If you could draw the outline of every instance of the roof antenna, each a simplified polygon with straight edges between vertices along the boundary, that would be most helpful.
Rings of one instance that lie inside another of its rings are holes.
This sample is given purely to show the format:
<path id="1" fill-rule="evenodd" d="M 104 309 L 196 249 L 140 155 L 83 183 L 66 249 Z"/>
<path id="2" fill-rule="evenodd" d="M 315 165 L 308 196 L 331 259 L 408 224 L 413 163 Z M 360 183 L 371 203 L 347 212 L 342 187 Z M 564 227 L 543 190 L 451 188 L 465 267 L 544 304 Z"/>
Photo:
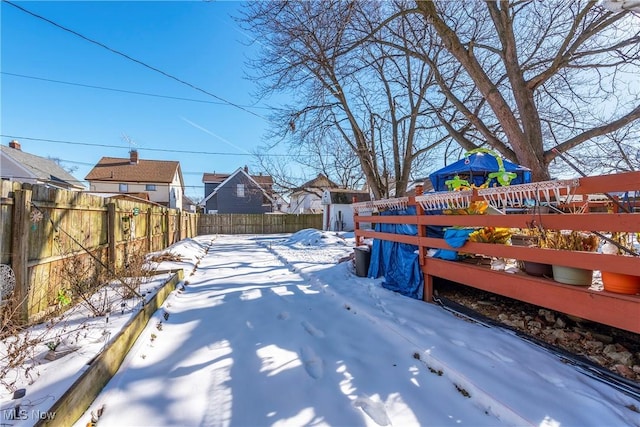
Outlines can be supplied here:
<path id="1" fill-rule="evenodd" d="M 123 132 L 122 135 L 122 140 L 129 144 L 129 151 L 135 150 L 137 145 L 127 134 Z"/>

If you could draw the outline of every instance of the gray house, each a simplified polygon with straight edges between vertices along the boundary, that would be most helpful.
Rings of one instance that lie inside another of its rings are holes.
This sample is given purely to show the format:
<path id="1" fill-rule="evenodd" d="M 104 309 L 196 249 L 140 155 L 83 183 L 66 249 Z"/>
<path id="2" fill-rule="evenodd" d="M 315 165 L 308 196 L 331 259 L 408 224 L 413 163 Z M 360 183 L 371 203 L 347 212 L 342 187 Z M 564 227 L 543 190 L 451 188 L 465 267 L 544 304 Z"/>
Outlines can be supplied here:
<path id="1" fill-rule="evenodd" d="M 247 166 L 229 174 L 204 173 L 203 180 L 205 187 L 205 197 L 199 204 L 204 207 L 204 213 L 263 213 L 272 212 L 275 203 L 272 193 L 273 180 L 271 176 L 265 175 L 249 175 Z"/>

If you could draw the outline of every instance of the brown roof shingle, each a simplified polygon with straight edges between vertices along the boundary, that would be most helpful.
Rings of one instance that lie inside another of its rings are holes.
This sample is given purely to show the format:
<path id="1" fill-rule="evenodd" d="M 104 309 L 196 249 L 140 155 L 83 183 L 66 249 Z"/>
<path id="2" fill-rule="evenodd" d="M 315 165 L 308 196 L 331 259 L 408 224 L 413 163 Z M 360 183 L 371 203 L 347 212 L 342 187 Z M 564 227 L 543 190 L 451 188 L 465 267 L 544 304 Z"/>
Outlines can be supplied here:
<path id="1" fill-rule="evenodd" d="M 232 174 L 212 173 L 204 173 L 202 181 L 204 183 L 220 183 L 227 179 Z M 264 188 L 270 188 L 273 184 L 273 178 L 269 175 L 250 175 L 258 184 Z"/>
<path id="2" fill-rule="evenodd" d="M 140 160 L 136 163 L 132 164 L 129 158 L 121 158 L 103 157 L 89 173 L 84 179 L 88 181 L 107 181 L 130 182 L 142 182 L 171 183 L 177 171 L 179 173 L 179 162 L 175 161 L 147 160 Z"/>

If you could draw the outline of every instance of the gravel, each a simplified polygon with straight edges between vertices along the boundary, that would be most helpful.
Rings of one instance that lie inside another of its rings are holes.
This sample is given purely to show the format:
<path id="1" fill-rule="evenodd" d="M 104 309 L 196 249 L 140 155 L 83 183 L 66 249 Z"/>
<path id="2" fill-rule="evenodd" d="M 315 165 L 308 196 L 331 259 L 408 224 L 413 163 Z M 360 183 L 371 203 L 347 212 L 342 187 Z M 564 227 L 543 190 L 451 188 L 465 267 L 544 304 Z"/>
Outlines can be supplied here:
<path id="1" fill-rule="evenodd" d="M 473 288 L 443 281 L 436 281 L 433 294 L 453 301 L 518 331 L 576 355 L 582 356 L 603 367 L 627 379 L 640 383 L 640 335 L 582 319 Z"/>

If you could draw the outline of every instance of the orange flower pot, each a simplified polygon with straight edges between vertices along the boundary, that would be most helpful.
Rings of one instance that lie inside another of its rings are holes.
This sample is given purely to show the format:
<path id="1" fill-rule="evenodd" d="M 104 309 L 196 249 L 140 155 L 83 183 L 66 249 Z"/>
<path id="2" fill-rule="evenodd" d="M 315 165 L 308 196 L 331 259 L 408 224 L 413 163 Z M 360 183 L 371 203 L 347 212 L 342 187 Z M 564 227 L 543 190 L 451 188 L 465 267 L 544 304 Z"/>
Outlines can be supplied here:
<path id="1" fill-rule="evenodd" d="M 640 293 L 640 276 L 637 276 L 619 273 L 602 271 L 602 279 L 605 291 L 624 294 L 635 294 Z"/>

